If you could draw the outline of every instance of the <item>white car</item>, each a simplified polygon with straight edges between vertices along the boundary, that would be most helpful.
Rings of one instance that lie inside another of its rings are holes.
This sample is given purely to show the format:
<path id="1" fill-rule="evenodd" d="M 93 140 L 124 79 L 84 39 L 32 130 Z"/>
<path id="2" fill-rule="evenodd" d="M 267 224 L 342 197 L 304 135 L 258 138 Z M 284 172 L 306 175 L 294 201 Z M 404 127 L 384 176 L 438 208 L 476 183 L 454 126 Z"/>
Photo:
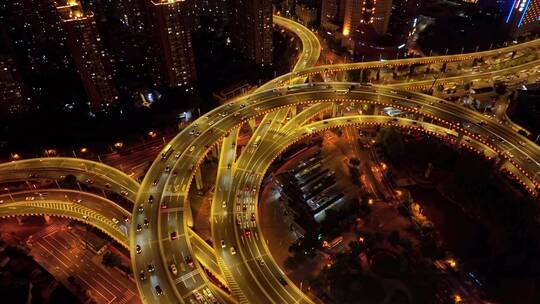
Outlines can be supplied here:
<path id="1" fill-rule="evenodd" d="M 233 255 L 237 254 L 236 253 L 235 247 L 233 246 L 231 246 L 230 249 L 230 253 Z"/>
<path id="2" fill-rule="evenodd" d="M 175 265 L 176 264 L 171 264 L 170 266 L 170 270 L 173 275 L 177 275 L 178 273 L 178 271 Z"/>

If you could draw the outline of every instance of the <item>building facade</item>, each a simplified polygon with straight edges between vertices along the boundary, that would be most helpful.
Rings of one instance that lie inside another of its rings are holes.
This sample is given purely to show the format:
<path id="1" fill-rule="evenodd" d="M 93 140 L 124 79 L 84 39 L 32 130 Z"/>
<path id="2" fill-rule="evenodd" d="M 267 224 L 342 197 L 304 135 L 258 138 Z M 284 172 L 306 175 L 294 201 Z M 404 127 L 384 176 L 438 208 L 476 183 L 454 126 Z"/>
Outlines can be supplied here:
<path id="1" fill-rule="evenodd" d="M 18 69 L 12 55 L 8 53 L 0 53 L 0 116 L 8 116 L 28 111 L 30 108 L 30 101 L 26 94 L 24 85 L 21 74 Z"/>
<path id="2" fill-rule="evenodd" d="M 61 23 L 66 33 L 67 45 L 71 53 L 89 100 L 91 109 L 104 109 L 116 103 L 118 99 L 118 93 L 113 83 L 113 79 L 110 64 L 110 60 L 99 35 L 93 13 L 91 12 L 84 12 L 79 2 L 75 0 L 61 1 L 57 1 L 57 9 L 60 17 Z"/>
<path id="3" fill-rule="evenodd" d="M 513 0 L 512 6 L 510 6 L 505 19 L 506 25 L 508 26 L 509 30 L 514 36 L 518 36 L 528 32 L 538 30 L 540 27 L 540 0 Z"/>
<path id="4" fill-rule="evenodd" d="M 149 7 L 151 18 L 150 24 L 151 30 L 151 35 L 154 39 L 153 50 L 159 60 L 159 77 L 167 84 L 171 87 L 183 88 L 187 91 L 192 91 L 193 87 L 196 82 L 196 72 L 192 46 L 190 26 L 191 22 L 187 16 L 189 10 L 188 3 L 182 0 L 150 0 Z"/>
<path id="5" fill-rule="evenodd" d="M 272 65 L 273 50 L 272 35 L 272 4 L 270 0 L 228 0 L 229 28 L 231 41 L 234 47 L 247 58 L 258 66 L 267 66 Z"/>
<path id="6" fill-rule="evenodd" d="M 345 7 L 343 25 L 343 35 L 348 36 L 361 25 L 368 26 L 368 25 L 372 26 L 376 33 L 380 35 L 386 34 L 391 13 L 393 0 L 346 0 Z"/>

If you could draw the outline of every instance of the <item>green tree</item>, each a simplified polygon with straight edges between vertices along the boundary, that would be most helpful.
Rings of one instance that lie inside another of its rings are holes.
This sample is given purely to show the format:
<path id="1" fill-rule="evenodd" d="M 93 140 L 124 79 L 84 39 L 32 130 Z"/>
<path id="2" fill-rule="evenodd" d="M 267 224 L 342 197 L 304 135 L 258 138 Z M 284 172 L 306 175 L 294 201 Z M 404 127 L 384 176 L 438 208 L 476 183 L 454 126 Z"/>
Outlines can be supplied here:
<path id="1" fill-rule="evenodd" d="M 118 254 L 111 252 L 107 252 L 103 255 L 102 260 L 102 264 L 108 267 L 117 267 L 121 265 L 121 258 Z"/>
<path id="2" fill-rule="evenodd" d="M 390 159 L 395 162 L 399 162 L 401 158 L 405 153 L 405 149 L 401 133 L 398 128 L 392 127 L 384 127 L 379 130 L 377 137 L 383 151 Z"/>
<path id="3" fill-rule="evenodd" d="M 349 161 L 349 162 L 351 165 L 356 167 L 360 165 L 360 160 L 358 158 L 354 157 L 353 159 L 352 157 Z"/>
<path id="4" fill-rule="evenodd" d="M 292 270 L 296 269 L 299 265 L 298 260 L 293 256 L 288 256 L 284 262 L 284 265 L 286 269 Z"/>
<path id="5" fill-rule="evenodd" d="M 388 237 L 388 242 L 394 246 L 398 246 L 400 242 L 400 235 L 399 231 L 395 230 L 391 231 L 391 232 Z"/>
<path id="6" fill-rule="evenodd" d="M 495 92 L 499 95 L 503 95 L 506 94 L 507 90 L 507 86 L 504 83 L 500 82 L 499 83 L 495 83 L 495 87 L 494 85 Z"/>

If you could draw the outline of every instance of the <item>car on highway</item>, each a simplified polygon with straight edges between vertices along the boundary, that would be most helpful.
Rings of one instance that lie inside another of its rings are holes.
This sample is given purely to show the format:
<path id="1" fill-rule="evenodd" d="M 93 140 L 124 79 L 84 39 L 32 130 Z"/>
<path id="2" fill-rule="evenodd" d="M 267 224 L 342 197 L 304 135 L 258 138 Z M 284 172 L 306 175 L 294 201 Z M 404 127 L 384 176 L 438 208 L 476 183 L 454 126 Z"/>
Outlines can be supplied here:
<path id="1" fill-rule="evenodd" d="M 200 303 L 204 303 L 204 299 L 202 295 L 196 290 L 194 291 L 193 292 L 194 296 L 195 295 L 196 300 L 200 302 Z"/>
<path id="2" fill-rule="evenodd" d="M 154 179 L 152 183 L 152 186 L 156 186 L 158 182 L 158 179 Z"/>
<path id="3" fill-rule="evenodd" d="M 170 170 L 170 166 L 167 165 L 165 169 L 165 172 L 169 172 Z"/>
<path id="4" fill-rule="evenodd" d="M 194 267 L 194 262 L 191 256 L 189 255 L 188 255 L 184 257 L 184 259 L 188 266 L 192 268 Z"/>
<path id="5" fill-rule="evenodd" d="M 519 144 L 522 146 L 526 146 L 526 143 L 523 141 L 519 141 Z"/>
<path id="6" fill-rule="evenodd" d="M 189 152 L 193 152 L 195 150 L 195 146 L 194 145 L 189 148 Z"/>
<path id="7" fill-rule="evenodd" d="M 147 227 L 149 226 L 149 221 L 146 217 L 144 220 L 144 226 Z"/>
<path id="8" fill-rule="evenodd" d="M 171 264 L 169 267 L 172 274 L 176 276 L 178 273 L 178 271 L 175 264 Z"/>
<path id="9" fill-rule="evenodd" d="M 226 246 L 225 241 L 223 240 L 220 241 L 221 248 L 225 248 Z"/>
<path id="10" fill-rule="evenodd" d="M 223 209 L 227 208 L 227 203 L 228 202 L 224 201 L 222 203 L 222 208 L 225 208 Z"/>
<path id="11" fill-rule="evenodd" d="M 142 252 L 141 247 L 141 246 L 137 244 L 136 247 L 136 253 L 139 254 Z"/>
<path id="12" fill-rule="evenodd" d="M 123 220 L 125 223 L 129 223 L 130 221 L 129 217 L 125 216 L 124 215 Z"/>
<path id="13" fill-rule="evenodd" d="M 142 225 L 141 224 L 137 224 L 136 229 L 137 232 L 140 232 L 142 229 Z"/>
<path id="14" fill-rule="evenodd" d="M 153 203 L 154 200 L 153 195 L 150 195 L 148 198 L 148 203 Z"/>
<path id="15" fill-rule="evenodd" d="M 175 158 L 180 158 L 181 154 L 182 153 L 178 152 L 175 154 Z"/>
<path id="16" fill-rule="evenodd" d="M 146 280 L 146 275 L 144 271 L 145 270 L 141 270 L 139 276 L 140 280 L 142 281 Z"/>
<path id="17" fill-rule="evenodd" d="M 278 279 L 280 283 L 284 286 L 287 286 L 288 284 L 288 283 L 283 277 L 279 277 Z"/>
<path id="18" fill-rule="evenodd" d="M 144 211 L 144 205 L 143 204 L 139 204 L 138 210 L 140 214 L 141 213 Z"/>
<path id="19" fill-rule="evenodd" d="M 236 254 L 236 250 L 234 246 L 231 246 L 230 248 L 230 252 L 233 256 L 234 255 Z"/>
<path id="20" fill-rule="evenodd" d="M 248 228 L 247 227 L 244 231 L 244 233 L 246 237 L 250 237 L 251 235 L 252 234 L 250 229 Z"/>
<path id="21" fill-rule="evenodd" d="M 155 286 L 156 294 L 159 296 L 163 294 L 163 292 L 160 286 L 158 285 Z"/>
<path id="22" fill-rule="evenodd" d="M 85 220 L 88 220 L 89 216 L 88 218 L 88 215 L 84 215 L 81 217 Z M 0 203 L 3 203 L 3 201 L 0 201 Z"/>
<path id="23" fill-rule="evenodd" d="M 178 232 L 174 231 L 170 233 L 170 236 L 171 240 L 176 240 L 177 238 L 177 233 Z"/>
<path id="24" fill-rule="evenodd" d="M 168 206 L 166 202 L 162 202 L 160 206 L 162 210 L 163 209 L 166 209 Z"/>
<path id="25" fill-rule="evenodd" d="M 94 184 L 95 181 L 92 179 L 86 179 L 86 181 L 85 182 L 89 184 Z"/>
<path id="26" fill-rule="evenodd" d="M 129 194 L 127 191 L 123 190 L 119 192 L 124 196 L 128 196 Z"/>
<path id="27" fill-rule="evenodd" d="M 31 201 L 35 200 L 35 197 L 31 196 L 28 196 L 24 199 L 27 201 Z"/>
<path id="28" fill-rule="evenodd" d="M 213 303 L 218 303 L 217 300 L 210 290 L 208 288 L 204 288 L 203 291 L 204 295 Z"/>
<path id="29" fill-rule="evenodd" d="M 155 268 L 153 264 L 148 264 L 148 267 L 147 268 L 149 273 L 151 273 L 155 271 Z"/>

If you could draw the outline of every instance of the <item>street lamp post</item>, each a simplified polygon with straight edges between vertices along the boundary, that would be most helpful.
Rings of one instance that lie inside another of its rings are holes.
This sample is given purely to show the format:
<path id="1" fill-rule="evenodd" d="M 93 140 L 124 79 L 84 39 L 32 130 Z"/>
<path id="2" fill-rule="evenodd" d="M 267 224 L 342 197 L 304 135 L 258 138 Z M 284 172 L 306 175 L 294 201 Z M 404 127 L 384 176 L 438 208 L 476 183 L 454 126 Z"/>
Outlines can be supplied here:
<path id="1" fill-rule="evenodd" d="M 4 190 L 8 191 L 8 194 L 11 200 L 14 201 L 14 200 L 9 188 L 5 187 Z"/>

